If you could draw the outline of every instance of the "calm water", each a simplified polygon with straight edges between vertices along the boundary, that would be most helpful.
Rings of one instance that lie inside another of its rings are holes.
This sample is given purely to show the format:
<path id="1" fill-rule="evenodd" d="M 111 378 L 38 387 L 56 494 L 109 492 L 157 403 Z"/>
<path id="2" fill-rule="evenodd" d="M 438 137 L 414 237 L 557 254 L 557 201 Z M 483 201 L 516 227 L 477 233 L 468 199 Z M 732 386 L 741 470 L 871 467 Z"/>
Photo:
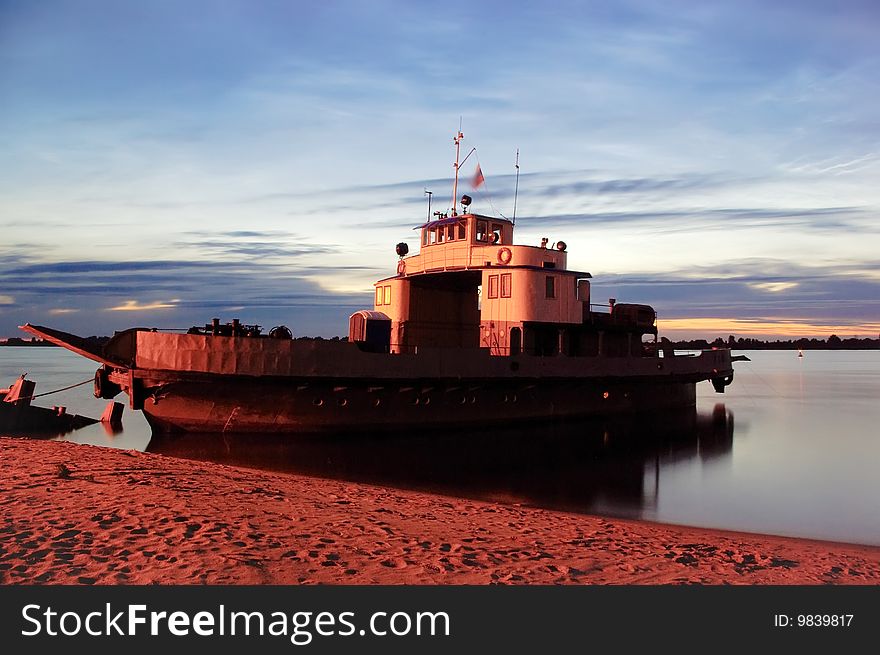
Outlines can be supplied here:
<path id="1" fill-rule="evenodd" d="M 807 352 L 801 360 L 794 351 L 748 353 L 753 361 L 737 363 L 735 381 L 724 395 L 715 394 L 708 382 L 698 385 L 698 412 L 635 420 L 596 421 L 473 432 L 370 438 L 275 438 L 231 435 L 191 436 L 151 441 L 149 428 L 141 414 L 125 410 L 123 431 L 111 436 L 99 424 L 56 438 L 278 470 L 564 510 L 648 519 L 662 522 L 880 545 L 880 402 L 880 352 Z M 23 371 L 37 382 L 37 394 L 91 378 L 97 365 L 61 349 L 0 347 L 0 385 L 7 386 Z M 107 403 L 92 397 L 90 384 L 34 401 L 42 406 L 65 405 L 69 412 L 98 417 Z"/>

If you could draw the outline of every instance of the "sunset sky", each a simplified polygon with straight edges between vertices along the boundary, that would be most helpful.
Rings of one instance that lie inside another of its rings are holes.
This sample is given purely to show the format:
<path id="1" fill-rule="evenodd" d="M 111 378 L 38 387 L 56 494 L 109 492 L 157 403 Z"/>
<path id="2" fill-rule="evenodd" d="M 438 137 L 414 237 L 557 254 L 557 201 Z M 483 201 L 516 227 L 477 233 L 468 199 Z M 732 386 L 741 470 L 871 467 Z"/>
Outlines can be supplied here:
<path id="1" fill-rule="evenodd" d="M 287 324 L 296 335 L 345 335 L 350 312 L 372 306 L 371 281 L 394 273 L 398 240 L 419 248 L 412 228 L 426 218 L 425 188 L 434 192 L 433 209 L 445 209 L 451 203 L 452 138 L 462 121 L 468 176 L 478 161 L 487 181 L 473 196 L 477 213 L 512 215 L 516 148 L 521 151 L 516 241 L 538 245 L 542 237 L 569 243 L 569 267 L 593 273 L 593 300 L 652 303 L 666 336 L 873 336 L 880 330 L 880 2 L 551 2 L 359 2 L 0 0 L 0 336 L 25 336 L 15 327 L 29 321 L 90 336 L 133 326 L 184 328 L 219 318 L 263 325 Z"/>

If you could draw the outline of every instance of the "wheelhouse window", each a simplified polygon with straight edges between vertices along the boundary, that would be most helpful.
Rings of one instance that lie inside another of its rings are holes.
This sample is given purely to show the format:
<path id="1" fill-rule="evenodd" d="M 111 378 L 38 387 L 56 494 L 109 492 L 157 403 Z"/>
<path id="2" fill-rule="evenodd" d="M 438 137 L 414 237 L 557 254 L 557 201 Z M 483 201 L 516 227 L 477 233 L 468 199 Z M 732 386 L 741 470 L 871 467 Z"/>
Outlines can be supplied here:
<path id="1" fill-rule="evenodd" d="M 488 281 L 488 298 L 493 299 L 498 298 L 499 276 L 497 275 L 490 275 Z"/>
<path id="2" fill-rule="evenodd" d="M 488 225 L 486 221 L 478 220 L 476 223 L 476 233 L 475 237 L 477 242 L 488 242 Z"/>
<path id="3" fill-rule="evenodd" d="M 455 226 L 450 224 L 447 228 L 447 240 L 450 241 L 455 240 Z"/>
<path id="4" fill-rule="evenodd" d="M 383 286 L 376 286 L 376 295 L 375 304 L 376 306 L 389 305 L 391 304 L 391 285 L 387 285 Z"/>
<path id="5" fill-rule="evenodd" d="M 545 297 L 549 299 L 556 298 L 555 280 L 555 276 L 547 276 L 545 279 Z"/>
<path id="6" fill-rule="evenodd" d="M 501 290 L 500 294 L 502 298 L 511 298 L 512 274 L 506 273 L 501 275 Z"/>
<path id="7" fill-rule="evenodd" d="M 436 229 L 437 236 L 436 239 L 438 244 L 443 242 L 444 241 L 445 229 L 442 225 Z"/>
<path id="8" fill-rule="evenodd" d="M 496 244 L 501 243 L 502 231 L 502 226 L 496 223 L 492 223 L 491 243 Z"/>
<path id="9" fill-rule="evenodd" d="M 466 225 L 465 221 L 458 221 L 458 239 L 463 241 L 466 237 Z"/>

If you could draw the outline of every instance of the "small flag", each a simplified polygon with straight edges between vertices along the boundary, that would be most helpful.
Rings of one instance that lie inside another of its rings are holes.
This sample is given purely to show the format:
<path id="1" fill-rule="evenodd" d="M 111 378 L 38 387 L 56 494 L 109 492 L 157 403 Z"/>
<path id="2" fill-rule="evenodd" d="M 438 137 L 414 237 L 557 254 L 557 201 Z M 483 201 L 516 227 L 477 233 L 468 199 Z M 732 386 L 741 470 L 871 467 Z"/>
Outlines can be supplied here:
<path id="1" fill-rule="evenodd" d="M 475 189 L 482 185 L 484 183 L 485 179 L 481 170 L 479 162 L 471 182 L 472 187 Z"/>

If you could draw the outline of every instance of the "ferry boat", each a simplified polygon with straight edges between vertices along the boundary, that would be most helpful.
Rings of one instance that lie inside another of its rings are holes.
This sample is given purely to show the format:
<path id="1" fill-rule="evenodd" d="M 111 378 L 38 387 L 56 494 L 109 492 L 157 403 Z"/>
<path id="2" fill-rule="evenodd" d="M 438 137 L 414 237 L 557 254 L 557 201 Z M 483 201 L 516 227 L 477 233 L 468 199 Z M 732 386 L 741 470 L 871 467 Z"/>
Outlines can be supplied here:
<path id="1" fill-rule="evenodd" d="M 403 430 L 621 414 L 695 407 L 695 384 L 709 380 L 718 393 L 733 381 L 732 359 L 728 348 L 679 355 L 657 342 L 656 312 L 649 305 L 614 302 L 592 304 L 589 272 L 568 269 L 568 247 L 562 240 L 531 245 L 514 243 L 514 220 L 470 212 L 471 197 L 457 195 L 461 134 L 455 136 L 456 158 L 451 210 L 433 213 L 419 228 L 420 252 L 409 255 L 406 243 L 398 243 L 396 271 L 374 284 L 374 306 L 350 315 L 348 340 L 293 339 L 290 329 L 280 325 L 264 335 L 260 326 L 214 321 L 184 334 L 137 327 L 119 333 L 103 346 L 51 328 L 27 324 L 21 329 L 101 363 L 95 375 L 95 396 L 109 399 L 126 392 L 131 409 L 142 410 L 155 433 L 216 432 L 304 433 Z"/>

